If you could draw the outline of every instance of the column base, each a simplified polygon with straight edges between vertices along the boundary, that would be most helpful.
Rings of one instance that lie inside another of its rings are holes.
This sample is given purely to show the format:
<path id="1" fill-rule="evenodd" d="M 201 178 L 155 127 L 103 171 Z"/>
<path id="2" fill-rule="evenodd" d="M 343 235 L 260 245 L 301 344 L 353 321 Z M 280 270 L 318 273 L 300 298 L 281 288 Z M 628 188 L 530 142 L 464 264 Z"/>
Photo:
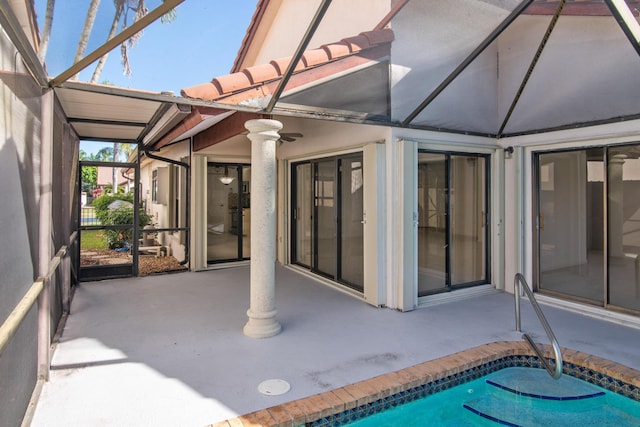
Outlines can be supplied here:
<path id="1" fill-rule="evenodd" d="M 247 312 L 249 319 L 243 329 L 244 335 L 253 338 L 266 338 L 274 336 L 280 333 L 282 329 L 281 325 L 276 321 L 275 316 L 277 312 L 275 310 L 267 313 L 253 313 L 250 309 Z"/>

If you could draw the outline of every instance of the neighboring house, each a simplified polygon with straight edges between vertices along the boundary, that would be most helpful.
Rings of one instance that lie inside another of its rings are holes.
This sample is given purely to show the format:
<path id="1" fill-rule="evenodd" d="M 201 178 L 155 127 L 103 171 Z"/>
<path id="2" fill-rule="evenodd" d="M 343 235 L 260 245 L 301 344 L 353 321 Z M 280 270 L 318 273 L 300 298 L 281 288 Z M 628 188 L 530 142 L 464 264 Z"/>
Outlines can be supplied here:
<path id="1" fill-rule="evenodd" d="M 97 186 L 103 194 L 105 191 L 112 192 L 113 188 L 114 169 L 115 169 L 116 179 L 117 185 L 120 190 L 120 187 L 123 191 L 127 191 L 130 185 L 131 179 L 124 175 L 120 168 L 107 167 L 103 166 L 99 166 L 97 169 Z"/>

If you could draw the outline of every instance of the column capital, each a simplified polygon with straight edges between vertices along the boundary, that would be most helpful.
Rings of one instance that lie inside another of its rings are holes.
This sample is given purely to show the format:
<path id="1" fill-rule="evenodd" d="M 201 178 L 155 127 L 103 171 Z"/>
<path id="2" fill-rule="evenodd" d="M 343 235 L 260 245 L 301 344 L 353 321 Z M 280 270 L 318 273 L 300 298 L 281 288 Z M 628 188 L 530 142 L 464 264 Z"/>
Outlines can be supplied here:
<path id="1" fill-rule="evenodd" d="M 276 120 L 270 119 L 252 119 L 245 122 L 245 128 L 251 133 L 257 133 L 274 132 L 277 139 L 278 137 L 277 132 L 284 127 L 282 123 Z"/>

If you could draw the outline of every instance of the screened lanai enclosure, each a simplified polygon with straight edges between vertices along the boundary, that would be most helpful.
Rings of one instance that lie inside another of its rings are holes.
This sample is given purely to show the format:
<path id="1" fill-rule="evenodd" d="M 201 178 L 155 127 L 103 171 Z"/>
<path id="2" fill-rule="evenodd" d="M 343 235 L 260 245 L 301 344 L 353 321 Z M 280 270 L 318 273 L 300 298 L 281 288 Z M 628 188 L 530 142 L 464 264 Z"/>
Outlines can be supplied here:
<path id="1" fill-rule="evenodd" d="M 638 23 L 639 0 L 548 1 L 470 0 L 447 1 L 407 0 L 378 0 L 361 4 L 343 0 L 307 2 L 305 7 L 281 5 L 260 0 L 231 72 L 196 85 L 185 82 L 178 98 L 166 86 L 148 87 L 157 93 L 127 92 L 106 86 L 67 80 L 92 62 L 90 57 L 74 65 L 71 57 L 60 56 L 52 59 L 49 84 L 58 92 L 64 110 L 70 110 L 72 96 L 101 97 L 100 116 L 68 113 L 80 138 L 116 141 L 125 129 L 139 134 L 125 141 L 141 143 L 144 150 L 156 150 L 196 135 L 199 128 L 166 134 L 184 117 L 199 114 L 201 129 L 224 120 L 231 110 L 271 117 L 305 118 L 488 138 L 495 144 L 510 145 L 509 138 L 625 122 L 639 118 L 640 27 Z M 491 176 L 495 171 L 483 153 L 421 150 L 420 157 L 443 158 L 438 182 L 427 179 L 418 183 L 418 236 L 418 293 L 423 295 L 492 281 L 490 220 L 493 199 Z M 250 260 L 250 194 L 231 188 L 245 186 L 249 163 L 221 158 L 209 163 L 210 176 L 224 170 L 237 174 L 246 168 L 245 177 L 230 185 L 210 180 L 203 264 Z M 356 289 L 362 289 L 363 278 L 342 279 L 341 240 L 330 245 L 333 259 L 324 268 L 318 238 L 326 234 L 311 220 L 308 233 L 301 233 L 297 211 L 291 211 L 289 260 Z M 468 196 L 484 195 L 473 202 L 473 231 L 460 226 L 463 216 L 455 221 L 453 187 L 457 154 L 477 164 L 469 175 L 477 187 Z M 180 11 L 225 14 L 205 1 L 165 1 L 139 22 L 141 27 L 175 9 L 177 20 L 169 24 L 151 23 L 147 31 L 168 31 L 188 37 L 188 29 L 179 25 Z M 156 111 L 149 120 L 125 120 L 116 100 L 124 98 Z M 149 66 L 136 71 L 136 81 L 145 81 L 145 73 L 156 73 L 167 58 L 159 51 L 153 53 Z M 547 253 L 544 235 L 535 237 L 536 275 L 549 268 L 541 264 Z M 182 64 L 200 64 L 201 51 L 177 48 Z M 434 162 L 418 160 L 422 177 L 434 175 Z M 99 47 L 92 53 L 94 60 L 117 45 L 116 40 Z M 328 228 L 327 235 L 336 238 L 346 225 L 342 223 Z M 261 20 L 270 20 L 280 31 L 257 28 Z M 98 20 L 107 22 L 111 9 L 98 9 Z M 456 263 L 456 250 L 474 259 Z M 353 15 L 352 9 L 366 7 L 367 13 Z M 245 195 L 240 209 L 233 195 Z M 630 159 L 636 158 L 635 150 L 626 150 Z M 436 254 L 427 255 L 429 247 L 438 249 Z M 317 207 L 307 206 L 311 217 Z M 606 209 L 604 198 L 598 209 Z M 461 238 L 469 242 L 453 244 Z M 316 201 L 324 196 L 312 194 Z"/>
<path id="2" fill-rule="evenodd" d="M 204 269 L 263 260 L 260 222 L 266 217 L 257 193 L 262 187 L 277 201 L 277 261 L 313 275 L 375 306 L 411 311 L 429 298 L 480 285 L 510 291 L 510 278 L 522 270 L 540 295 L 638 317 L 640 310 L 640 58 L 640 0 L 270 0 L 257 0 L 247 27 L 233 28 L 235 5 L 207 0 L 145 0 L 147 10 L 133 10 L 142 2 L 101 2 L 83 58 L 74 57 L 83 21 L 61 24 L 79 2 L 57 1 L 50 39 L 45 36 L 46 0 L 0 0 L 0 72 L 2 181 L 9 203 L 0 204 L 0 219 L 12 242 L 2 248 L 4 282 L 0 283 L 0 321 L 4 322 L 14 310 L 23 310 L 1 342 L 0 377 L 9 379 L 0 388 L 0 412 L 13 426 L 22 419 L 37 381 L 48 377 L 51 338 L 68 309 L 78 277 L 82 279 L 80 251 L 91 235 L 126 229 L 130 254 L 121 254 L 124 263 L 85 265 L 86 279 L 138 274 L 141 255 L 154 262 L 170 254 L 180 269 Z M 111 188 L 127 187 L 135 213 L 149 220 L 144 225 L 136 217 L 122 224 L 93 223 L 95 216 L 83 217 L 83 191 L 94 192 L 99 184 L 82 183 L 84 168 L 111 167 Z M 249 146 L 245 124 L 254 119 L 274 119 L 283 125 L 270 156 L 277 164 L 275 181 L 266 187 Z M 137 148 L 125 159 L 81 159 L 79 150 L 82 143 L 127 144 Z M 240 48 L 234 57 L 216 50 L 221 40 L 235 40 Z M 207 48 L 191 45 L 201 28 L 212 28 Z M 116 85 L 108 78 L 122 73 L 121 60 L 132 67 L 130 79 Z M 188 79 L 171 65 L 202 73 Z M 231 70 L 213 71 L 215 63 L 232 62 Z M 112 27 L 121 12 L 128 25 Z M 145 52 L 145 61 L 136 62 L 136 50 Z M 102 76 L 101 61 L 109 54 Z"/>
<path id="3" fill-rule="evenodd" d="M 259 51 L 244 52 L 256 66 L 247 68 L 241 75 L 216 79 L 185 95 L 203 99 L 207 105 L 271 114 L 302 115 L 332 120 L 350 121 L 496 137 L 504 137 L 632 119 L 637 117 L 639 88 L 636 79 L 640 65 L 638 39 L 638 1 L 606 0 L 573 1 L 459 0 L 445 2 L 425 0 L 378 0 L 368 3 L 367 13 L 348 17 L 339 29 L 335 28 L 336 18 L 348 13 L 353 6 L 348 0 L 317 0 L 314 7 L 286 11 L 277 17 L 278 24 L 296 12 L 296 21 L 308 24 L 292 26 L 286 38 L 279 40 L 279 59 L 261 56 Z M 76 88 L 68 79 L 92 62 L 91 54 L 74 66 L 72 55 L 47 58 L 51 86 L 58 88 Z M 224 10 L 199 0 L 169 0 L 148 14 L 137 29 L 175 7 L 178 18 L 181 10 L 214 11 L 224 17 Z M 146 72 L 155 72 L 167 58 L 157 52 L 155 64 L 136 71 L 136 81 L 144 81 Z M 177 41 L 188 34 L 174 34 L 184 27 L 154 22 L 148 31 L 171 31 Z M 195 65 L 203 52 L 180 52 L 182 62 Z M 203 103 L 190 99 L 167 97 L 165 102 L 192 105 Z M 93 59 L 119 45 L 117 41 L 98 47 Z M 113 11 L 105 7 L 98 10 L 98 20 L 107 21 Z M 260 0 L 256 14 L 264 13 L 267 2 Z M 97 121 L 108 129 L 107 113 Z M 80 85 L 79 90 L 100 90 Z M 163 87 L 148 88 L 161 92 L 168 89 Z"/>

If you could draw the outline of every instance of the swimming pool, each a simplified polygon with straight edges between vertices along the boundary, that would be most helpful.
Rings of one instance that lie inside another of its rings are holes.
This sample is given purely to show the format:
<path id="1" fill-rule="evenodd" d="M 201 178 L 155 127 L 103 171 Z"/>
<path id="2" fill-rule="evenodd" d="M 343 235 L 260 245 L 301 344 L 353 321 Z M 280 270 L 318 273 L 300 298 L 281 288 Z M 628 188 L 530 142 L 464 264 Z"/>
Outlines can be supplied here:
<path id="1" fill-rule="evenodd" d="M 609 426 L 640 426 L 640 403 L 565 374 L 558 380 L 552 379 L 544 369 L 511 367 L 493 373 L 486 376 L 435 394 L 384 411 L 344 425 L 349 427 L 422 426 L 485 426 L 495 425 L 518 426 Z"/>
<path id="2" fill-rule="evenodd" d="M 465 403 L 481 395 L 475 388 L 469 393 L 472 381 L 512 367 L 542 368 L 541 362 L 524 341 L 499 341 L 485 344 L 365 380 L 296 400 L 289 401 L 214 424 L 215 427 L 227 427 L 239 425 L 257 425 L 271 427 L 332 427 L 343 426 L 370 416 L 426 398 L 440 399 L 442 392 L 461 385 L 466 398 Z M 640 371 L 604 358 L 568 348 L 562 348 L 564 376 L 577 378 L 601 387 L 640 404 Z M 472 425 L 498 425 L 479 415 Z M 544 345 L 546 358 L 552 356 L 551 348 Z M 456 412 L 469 412 L 472 416 L 470 409 L 457 407 Z M 394 418 L 392 426 L 403 425 Z M 479 410 L 472 402 L 469 408 Z M 446 425 L 459 425 L 450 420 Z M 585 426 L 603 424 L 581 423 Z M 615 427 L 624 427 L 618 422 Z M 421 425 L 432 425 L 428 421 Z M 519 396 L 520 401 L 527 396 Z M 580 425 L 572 421 L 571 425 Z"/>

